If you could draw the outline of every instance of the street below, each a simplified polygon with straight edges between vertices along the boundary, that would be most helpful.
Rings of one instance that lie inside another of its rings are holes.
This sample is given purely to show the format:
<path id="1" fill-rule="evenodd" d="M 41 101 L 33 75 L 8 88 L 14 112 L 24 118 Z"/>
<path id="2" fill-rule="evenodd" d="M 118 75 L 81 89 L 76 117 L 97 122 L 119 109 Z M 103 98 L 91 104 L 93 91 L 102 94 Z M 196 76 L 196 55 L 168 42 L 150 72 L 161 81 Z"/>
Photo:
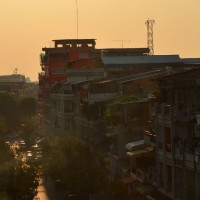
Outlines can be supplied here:
<path id="1" fill-rule="evenodd" d="M 40 185 L 38 188 L 38 191 L 37 198 L 33 199 L 36 200 L 34 199 L 41 200 L 65 200 L 64 195 L 61 191 L 56 190 L 56 189 L 53 182 L 49 180 L 47 181 L 41 180 Z"/>

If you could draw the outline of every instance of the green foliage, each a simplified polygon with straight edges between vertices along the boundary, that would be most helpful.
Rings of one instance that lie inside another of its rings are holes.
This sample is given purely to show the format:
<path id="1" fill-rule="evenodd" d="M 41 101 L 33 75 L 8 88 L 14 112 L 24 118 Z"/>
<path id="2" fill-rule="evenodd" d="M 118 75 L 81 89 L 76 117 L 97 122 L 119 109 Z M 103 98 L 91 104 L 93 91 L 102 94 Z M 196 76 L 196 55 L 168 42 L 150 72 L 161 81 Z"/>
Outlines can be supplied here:
<path id="1" fill-rule="evenodd" d="M 23 115 L 23 117 L 30 116 L 34 116 L 36 113 L 36 102 L 34 98 L 30 97 L 22 99 L 19 103 L 19 109 L 22 117 Z"/>
<path id="2" fill-rule="evenodd" d="M 34 167 L 29 166 L 25 165 L 19 160 L 17 160 L 14 156 L 14 155 L 10 150 L 8 146 L 2 141 L 1 140 L 0 149 L 0 199 L 25 200 L 32 200 L 36 194 L 37 192 L 36 188 L 37 189 L 39 182 L 39 176 L 37 169 Z"/>
<path id="3" fill-rule="evenodd" d="M 28 140 L 35 136 L 39 133 L 39 124 L 38 124 L 39 122 L 37 118 L 37 117 L 26 117 L 22 119 L 21 123 L 20 132 L 19 130 L 19 135 L 26 140 L 27 143 L 28 141 Z"/>
<path id="4" fill-rule="evenodd" d="M 33 167 L 19 165 L 13 170 L 11 170 L 8 184 L 7 191 L 9 197 L 14 200 L 32 200 L 37 194 L 37 188 L 39 185 L 39 175 L 38 177 L 37 169 Z"/>
<path id="5" fill-rule="evenodd" d="M 35 115 L 36 111 L 36 101 L 32 98 L 26 98 L 19 100 L 14 97 L 14 96 L 4 92 L 5 93 L 0 93 L 0 117 L 4 119 L 5 125 L 5 126 L 9 128 L 8 132 L 9 131 L 16 130 L 20 125 L 21 124 L 21 120 L 26 117 L 31 117 Z M 1 123 L 0 125 L 1 127 Z"/>
<path id="6" fill-rule="evenodd" d="M 107 107 L 105 112 L 104 115 L 105 120 L 108 125 L 111 125 L 113 122 L 115 118 L 117 113 L 116 112 L 113 107 Z"/>
<path id="7" fill-rule="evenodd" d="M 29 103 L 29 109 L 31 112 L 20 113 L 20 105 L 19 101 L 13 96 L 9 94 L 5 93 L 0 93 L 0 199 L 5 200 L 32 200 L 37 193 L 38 179 L 39 178 L 37 168 L 29 166 L 23 164 L 22 161 L 17 159 L 14 154 L 10 149 L 8 145 L 5 144 L 6 134 L 12 130 L 16 130 L 20 123 L 21 123 L 21 119 L 28 115 L 30 119 L 29 113 L 33 114 L 35 112 L 32 112 L 35 108 L 30 108 L 33 104 Z M 22 100 L 21 104 L 22 108 L 27 108 L 27 101 Z M 33 131 L 33 126 L 29 127 L 29 131 Z M 22 106 L 23 103 L 26 106 Z M 9 130 L 6 128 L 9 127 Z M 28 101 L 31 102 L 33 101 Z"/>
<path id="8" fill-rule="evenodd" d="M 92 120 L 90 119 L 94 118 L 95 112 L 95 106 L 93 105 L 83 105 L 82 108 L 82 112 L 88 120 Z"/>
<path id="9" fill-rule="evenodd" d="M 142 98 L 139 97 L 134 95 L 124 95 L 118 98 L 117 99 L 115 102 L 116 103 L 124 103 L 138 101 Z"/>
<path id="10" fill-rule="evenodd" d="M 50 150 L 46 156 L 46 160 L 45 167 L 47 173 L 55 180 L 60 178 L 64 182 L 66 187 L 70 192 L 75 193 L 82 197 L 86 197 L 90 194 L 94 193 L 97 190 L 102 187 L 103 183 L 103 177 L 100 170 L 97 166 L 89 149 L 87 145 L 83 144 L 79 139 L 73 136 L 65 135 L 61 135 L 63 136 L 59 136 L 52 141 Z"/>
<path id="11" fill-rule="evenodd" d="M 5 139 L 6 135 L 7 135 L 7 128 L 5 120 L 3 117 L 0 117 L 0 140 Z"/>
<path id="12" fill-rule="evenodd" d="M 0 116 L 4 118 L 7 125 L 7 127 L 11 128 L 11 129 L 16 127 L 17 126 L 19 117 L 18 112 L 18 103 L 16 99 L 11 95 L 7 93 L 2 93 L 4 92 L 0 93 Z"/>

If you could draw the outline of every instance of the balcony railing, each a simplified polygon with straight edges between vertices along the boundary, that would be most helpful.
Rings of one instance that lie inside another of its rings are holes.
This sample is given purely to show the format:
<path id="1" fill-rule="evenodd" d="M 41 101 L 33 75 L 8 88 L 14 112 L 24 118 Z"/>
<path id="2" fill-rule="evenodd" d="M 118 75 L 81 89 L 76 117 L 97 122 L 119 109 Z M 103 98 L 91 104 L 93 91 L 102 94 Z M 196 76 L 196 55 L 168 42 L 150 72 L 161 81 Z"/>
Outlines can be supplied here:
<path id="1" fill-rule="evenodd" d="M 177 151 L 177 153 L 175 150 L 175 164 L 179 166 L 183 166 L 183 156 L 184 158 L 183 153 L 181 153 Z"/>
<path id="2" fill-rule="evenodd" d="M 136 174 L 137 180 L 138 180 L 143 183 L 145 180 L 145 174 L 142 170 L 138 169 L 136 169 Z"/>
<path id="3" fill-rule="evenodd" d="M 155 146 L 156 144 L 155 138 L 156 136 L 154 131 L 152 130 L 144 130 L 144 139 L 145 143 L 151 145 Z"/>
<path id="4" fill-rule="evenodd" d="M 195 158 L 194 154 L 190 153 L 185 152 L 187 153 L 184 154 L 185 166 L 189 168 L 194 169 Z"/>
<path id="5" fill-rule="evenodd" d="M 199 162 L 197 163 L 196 164 L 196 170 L 200 172 L 200 162 Z"/>
<path id="6" fill-rule="evenodd" d="M 119 92 L 114 93 L 110 92 L 111 93 L 103 93 L 89 94 L 89 95 L 88 99 L 90 104 L 97 102 L 111 99 L 116 98 L 121 96 L 121 93 Z"/>

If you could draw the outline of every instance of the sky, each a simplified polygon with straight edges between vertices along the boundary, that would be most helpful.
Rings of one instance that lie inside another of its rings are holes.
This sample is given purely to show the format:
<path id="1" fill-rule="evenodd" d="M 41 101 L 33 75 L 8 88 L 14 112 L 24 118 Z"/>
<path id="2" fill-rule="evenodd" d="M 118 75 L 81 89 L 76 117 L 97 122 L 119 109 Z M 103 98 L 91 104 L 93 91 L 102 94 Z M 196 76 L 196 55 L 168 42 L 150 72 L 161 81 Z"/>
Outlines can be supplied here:
<path id="1" fill-rule="evenodd" d="M 41 72 L 39 57 L 43 47 L 53 47 L 53 39 L 76 39 L 78 35 L 78 39 L 96 39 L 96 48 L 121 48 L 123 43 L 123 48 L 147 47 L 147 27 L 144 22 L 149 19 L 155 20 L 153 28 L 154 54 L 158 55 L 167 54 L 179 54 L 181 58 L 200 58 L 200 15 L 199 11 L 200 5 L 200 0 L 169 0 L 167 1 L 159 0 L 64 0 L 0 0 L 0 75 L 8 75 L 13 73 L 16 67 L 19 74 L 23 74 L 27 77 L 30 77 L 31 81 L 38 81 L 38 72 Z"/>

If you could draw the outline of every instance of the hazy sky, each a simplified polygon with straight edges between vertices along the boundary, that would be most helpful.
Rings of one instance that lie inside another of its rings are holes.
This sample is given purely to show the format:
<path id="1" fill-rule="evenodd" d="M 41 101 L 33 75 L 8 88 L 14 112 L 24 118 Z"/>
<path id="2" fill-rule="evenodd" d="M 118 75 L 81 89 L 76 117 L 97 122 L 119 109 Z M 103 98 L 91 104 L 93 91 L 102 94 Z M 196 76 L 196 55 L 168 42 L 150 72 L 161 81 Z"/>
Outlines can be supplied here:
<path id="1" fill-rule="evenodd" d="M 144 22 L 148 19 L 155 19 L 154 30 L 154 54 L 178 54 L 182 57 L 200 57 L 200 0 L 170 0 L 166 1 L 162 0 L 78 0 L 78 35 L 79 39 L 86 38 L 96 38 L 97 48 L 110 48 L 121 47 L 121 42 L 116 40 L 124 40 L 124 45 L 126 48 L 137 47 L 147 47 L 147 28 Z M 53 46 L 52 40 L 57 39 L 68 39 L 77 38 L 77 23 L 76 0 L 0 0 L 0 52 L 1 58 L 0 75 L 12 74 L 15 68 L 18 68 L 18 73 L 23 74 L 28 77 L 33 81 L 37 80 L 38 74 L 41 70 L 39 62 L 39 57 L 42 47 L 46 47 Z"/>

